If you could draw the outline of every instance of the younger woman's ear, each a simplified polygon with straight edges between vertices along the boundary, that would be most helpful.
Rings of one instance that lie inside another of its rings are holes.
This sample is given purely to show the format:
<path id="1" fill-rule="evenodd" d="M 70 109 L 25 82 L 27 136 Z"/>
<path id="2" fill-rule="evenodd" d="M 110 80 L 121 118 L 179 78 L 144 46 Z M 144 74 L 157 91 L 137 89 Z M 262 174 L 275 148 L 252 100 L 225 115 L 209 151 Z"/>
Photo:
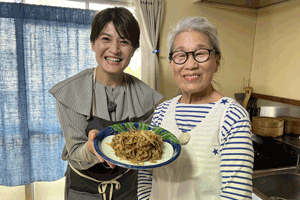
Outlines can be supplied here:
<path id="1" fill-rule="evenodd" d="M 92 41 L 91 40 L 91 44 L 93 51 L 95 51 L 94 48 L 95 43 Z"/>

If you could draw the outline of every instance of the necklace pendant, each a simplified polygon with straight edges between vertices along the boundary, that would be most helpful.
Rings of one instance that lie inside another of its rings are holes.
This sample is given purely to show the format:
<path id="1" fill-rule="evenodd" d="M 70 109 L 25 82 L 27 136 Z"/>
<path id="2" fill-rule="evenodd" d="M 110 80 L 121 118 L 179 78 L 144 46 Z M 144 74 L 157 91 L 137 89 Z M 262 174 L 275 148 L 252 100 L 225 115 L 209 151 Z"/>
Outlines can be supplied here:
<path id="1" fill-rule="evenodd" d="M 179 140 L 181 145 L 186 145 L 189 141 L 191 136 L 190 135 L 187 131 L 183 131 L 179 136 Z"/>

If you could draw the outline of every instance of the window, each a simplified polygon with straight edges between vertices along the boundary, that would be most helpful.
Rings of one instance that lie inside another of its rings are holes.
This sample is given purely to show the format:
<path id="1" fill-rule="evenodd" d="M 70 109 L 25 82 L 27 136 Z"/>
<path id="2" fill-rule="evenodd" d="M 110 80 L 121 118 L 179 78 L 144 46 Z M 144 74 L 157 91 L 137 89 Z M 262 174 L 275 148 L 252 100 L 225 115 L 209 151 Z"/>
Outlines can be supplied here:
<path id="1" fill-rule="evenodd" d="M 61 7 L 75 8 L 80 9 L 85 9 L 85 2 L 70 1 L 64 0 L 23 0 L 23 3 L 29 4 L 42 5 L 52 6 Z"/>
<path id="2" fill-rule="evenodd" d="M 10 0 L 0 0 L 2 2 L 11 3 L 16 2 L 14 3 L 32 4 L 43 5 L 52 6 L 52 8 L 61 7 L 66 7 L 78 9 L 83 9 L 92 8 L 92 10 L 100 10 L 104 9 L 108 7 L 112 7 L 115 5 L 99 4 L 94 3 L 78 2 L 72 1 L 50 0 L 14 0 L 16 1 Z M 140 51 L 136 51 L 134 55 L 129 66 L 126 70 L 128 72 L 134 75 L 139 78 L 140 78 L 140 62 L 139 64 L 140 56 Z M 36 110 L 41 110 L 43 111 L 43 108 L 40 109 L 37 105 L 33 110 L 30 108 L 26 109 L 31 112 L 25 113 L 29 120 L 33 119 L 32 118 L 36 119 L 32 124 L 32 126 L 30 126 L 30 131 L 33 132 L 41 127 L 39 123 L 40 121 L 39 117 L 36 117 L 37 114 L 42 113 L 40 112 L 32 112 Z M 41 92 L 39 92 L 39 88 L 49 88 L 49 86 L 44 86 L 45 81 L 40 81 L 43 83 L 39 84 L 35 83 L 37 82 L 29 82 L 35 86 L 31 87 L 32 85 L 27 84 L 26 88 L 27 87 L 35 90 L 34 92 L 41 94 Z M 16 31 L 15 28 L 21 26 L 15 25 L 14 20 L 10 20 L 10 18 L 6 18 L 2 21 L 7 21 L 9 22 L 7 26 L 7 29 L 4 29 L 6 31 L 2 31 L 2 33 L 7 33 L 7 31 L 6 30 L 12 31 Z M 49 138 L 50 136 L 46 134 L 38 134 L 41 132 L 36 131 L 36 134 L 32 135 L 30 135 L 30 138 L 36 139 L 36 141 L 40 141 L 40 137 L 41 138 L 45 137 L 45 139 Z M 37 61 L 35 53 L 33 48 L 31 52 L 27 53 L 30 54 L 32 59 L 30 61 L 34 63 L 38 62 Z M 8 42 L 6 43 L 8 47 L 16 48 L 17 45 L 14 43 L 12 43 L 12 40 L 8 40 Z M 71 71 L 75 68 L 69 67 L 71 68 L 67 69 L 65 73 L 69 75 L 76 72 L 75 71 Z M 26 191 L 30 190 L 31 187 L 33 190 L 34 183 L 33 183 L 31 184 L 26 185 Z M 52 75 L 50 79 L 54 80 L 58 80 L 59 79 L 59 75 L 55 76 L 57 74 L 53 75 Z M 26 43 L 27 45 L 31 45 L 34 49 L 36 44 L 37 46 L 37 42 L 33 41 L 32 43 Z M 34 97 L 38 96 L 33 93 L 32 94 L 34 95 L 30 95 L 30 99 L 27 100 L 38 100 Z M 10 124 L 15 125 L 16 123 L 13 118 L 8 122 L 13 122 Z M 93 54 L 92 55 L 86 60 L 90 60 L 95 59 Z M 13 99 L 12 102 L 18 104 L 18 106 L 27 107 L 22 104 L 16 103 Z M 12 138 L 16 140 L 21 140 L 13 134 Z M 33 33 L 39 35 L 39 31 L 32 30 Z M 31 91 L 26 90 L 25 86 L 22 90 L 23 91 L 27 91 L 28 95 Z M 51 127 L 43 127 L 46 131 L 50 130 Z M 26 99 L 20 97 L 26 96 L 22 94 L 24 93 L 20 94 L 19 93 L 20 99 Z M 43 101 L 48 102 L 49 98 L 45 97 Z M 88 29 L 89 25 L 86 25 L 86 33 L 88 33 Z M 45 55 L 49 56 L 49 52 L 52 52 L 47 50 Z M 45 142 L 45 146 L 46 145 L 50 143 L 45 140 L 43 144 L 43 146 Z M 7 190 L 8 189 L 6 188 L 1 187 L 2 191 L 0 191 L 0 194 L 3 190 Z M 46 103 L 43 104 L 48 108 L 50 104 Z M 134 13 L 133 7 L 128 9 Z M 15 120 L 19 120 L 24 118 L 21 117 L 19 118 L 15 118 Z M 26 145 L 28 143 L 25 143 L 22 139 L 22 141 L 26 146 L 30 146 L 31 145 Z M 54 47 L 53 50 L 59 50 L 58 48 Z M 21 199 L 20 195 L 15 199 Z M 50 116 L 48 114 L 46 115 L 49 120 Z M 48 122 L 49 126 L 51 126 L 54 124 L 49 123 Z M 56 140 L 60 140 L 62 138 L 55 138 Z M 46 56 L 39 56 L 43 58 L 48 57 Z M 28 195 L 26 192 L 26 196 L 31 194 L 28 191 Z M 87 44 L 86 46 L 87 49 L 90 48 Z M 22 73 L 14 73 L 13 75 L 17 74 L 17 75 Z M 28 23 L 27 27 L 31 25 L 32 24 Z M 56 151 L 54 152 L 59 152 L 59 154 L 62 152 L 54 150 Z M 74 25 L 75 28 L 77 28 L 77 25 Z M 13 91 L 7 90 L 8 92 L 12 92 Z M 68 55 L 69 52 L 64 53 Z M 22 192 L 25 190 L 21 188 Z M 75 11 L 72 9 L 67 9 L 70 10 Z M 89 66 L 93 66 L 95 64 L 93 64 Z M 13 80 L 9 80 L 10 83 Z M 8 94 L 6 98 L 9 98 Z M 26 199 L 30 197 L 28 196 L 27 196 Z M 9 35 L 6 37 L 9 38 Z M 36 73 L 38 72 L 36 69 Z M 55 109 L 53 108 L 51 107 L 51 109 Z M 39 143 L 41 142 L 37 142 L 35 143 Z M 62 147 L 58 147 L 56 148 L 60 148 Z M 33 191 L 32 195 L 34 195 Z M 57 31 L 60 32 L 61 34 L 61 31 Z M 0 37 L 1 38 L 3 39 L 3 37 Z M 87 42 L 89 39 L 88 37 Z M 91 50 L 91 53 L 87 53 L 92 54 Z M 10 70 L 9 66 L 8 69 Z M 42 96 L 43 98 L 43 95 L 39 95 Z M 17 66 L 17 64 L 14 65 Z M 0 108 L 2 108 L 1 105 Z M 39 21 L 41 20 L 36 20 Z M 53 59 L 48 59 L 51 60 Z M 33 65 L 28 65 L 31 66 Z M 85 65 L 80 65 L 83 66 Z M 56 73 L 59 74 L 61 73 Z M 5 98 L 4 101 L 6 100 Z M 56 112 L 51 112 L 54 113 Z M 11 132 L 14 133 L 16 132 Z M 22 134 L 25 135 L 27 134 Z M 53 197 L 52 195 L 51 198 Z"/>
<path id="3" fill-rule="evenodd" d="M 43 5 L 60 7 L 64 7 L 80 9 L 101 10 L 105 9 L 109 7 L 113 7 L 117 5 L 103 3 L 103 4 L 88 2 L 73 1 L 63 0 L 0 0 L 3 2 L 14 2 L 39 5 Z M 126 69 L 125 72 L 131 74 L 136 77 L 140 79 L 141 77 L 141 52 L 138 48 L 133 56 L 129 65 Z M 133 7 L 127 7 L 127 9 L 131 11 L 135 17 L 135 12 Z"/>

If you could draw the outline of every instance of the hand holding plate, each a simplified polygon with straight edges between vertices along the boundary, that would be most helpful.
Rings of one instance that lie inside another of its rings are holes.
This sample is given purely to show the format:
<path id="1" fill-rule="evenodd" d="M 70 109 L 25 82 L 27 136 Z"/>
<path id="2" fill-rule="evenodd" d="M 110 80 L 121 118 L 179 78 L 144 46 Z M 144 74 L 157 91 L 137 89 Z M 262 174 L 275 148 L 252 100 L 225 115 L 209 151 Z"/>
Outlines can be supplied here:
<path id="1" fill-rule="evenodd" d="M 112 169 L 115 168 L 115 165 L 111 163 L 104 160 L 97 152 L 94 147 L 94 141 L 96 137 L 99 132 L 99 131 L 94 129 L 90 131 L 88 135 L 88 140 L 86 145 L 87 145 L 88 150 L 98 157 L 101 162 L 104 163 L 102 162 L 107 162 L 107 163 Z"/>

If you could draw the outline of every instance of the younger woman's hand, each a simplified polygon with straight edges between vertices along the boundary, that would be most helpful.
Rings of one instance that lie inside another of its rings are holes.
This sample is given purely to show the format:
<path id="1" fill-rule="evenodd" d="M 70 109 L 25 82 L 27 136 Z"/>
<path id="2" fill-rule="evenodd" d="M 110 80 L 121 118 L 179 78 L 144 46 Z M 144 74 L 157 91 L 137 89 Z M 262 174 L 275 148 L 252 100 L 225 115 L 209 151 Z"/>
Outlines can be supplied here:
<path id="1" fill-rule="evenodd" d="M 88 135 L 88 140 L 86 146 L 87 144 L 87 149 L 92 153 L 98 157 L 101 162 L 107 162 L 107 163 L 112 169 L 115 168 L 115 165 L 111 163 L 104 160 L 96 151 L 94 147 L 94 141 L 96 137 L 99 132 L 99 131 L 94 129 L 90 131 Z"/>

